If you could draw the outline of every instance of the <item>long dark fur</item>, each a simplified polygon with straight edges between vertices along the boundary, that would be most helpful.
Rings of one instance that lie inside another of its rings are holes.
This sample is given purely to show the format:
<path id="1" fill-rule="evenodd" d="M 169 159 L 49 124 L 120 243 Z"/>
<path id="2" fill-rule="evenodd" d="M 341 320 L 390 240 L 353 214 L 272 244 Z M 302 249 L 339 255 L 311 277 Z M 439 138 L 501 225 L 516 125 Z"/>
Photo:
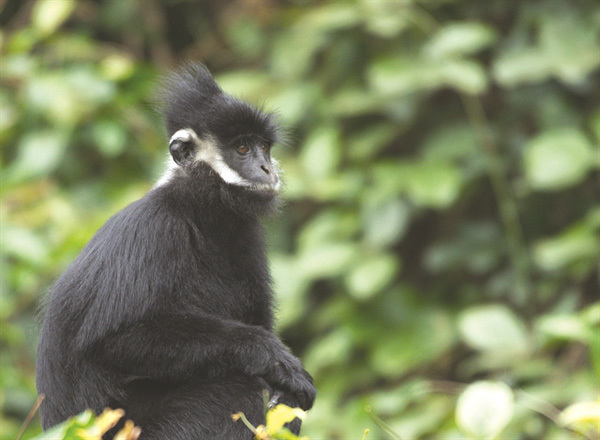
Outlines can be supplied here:
<path id="1" fill-rule="evenodd" d="M 42 425 L 48 428 L 90 407 L 99 413 L 105 406 L 122 407 L 143 432 L 140 439 L 249 439 L 253 436 L 240 422 L 234 423 L 229 416 L 242 410 L 254 425 L 264 423 L 263 389 L 283 391 L 283 403 L 310 409 L 316 396 L 311 377 L 273 333 L 272 294 L 262 229 L 258 217 L 274 206 L 274 195 L 254 194 L 248 189 L 225 184 L 211 168 L 200 163 L 186 173 L 178 174 L 108 220 L 54 285 L 50 293 L 38 349 L 37 378 L 38 392 L 47 395 L 41 407 Z M 181 128 L 192 127 L 200 136 L 211 135 L 226 141 L 239 134 L 250 133 L 275 140 L 278 132 L 271 117 L 223 93 L 204 66 L 191 66 L 168 79 L 163 108 L 169 135 Z M 291 428 L 296 432 L 300 429 L 298 421 Z"/>

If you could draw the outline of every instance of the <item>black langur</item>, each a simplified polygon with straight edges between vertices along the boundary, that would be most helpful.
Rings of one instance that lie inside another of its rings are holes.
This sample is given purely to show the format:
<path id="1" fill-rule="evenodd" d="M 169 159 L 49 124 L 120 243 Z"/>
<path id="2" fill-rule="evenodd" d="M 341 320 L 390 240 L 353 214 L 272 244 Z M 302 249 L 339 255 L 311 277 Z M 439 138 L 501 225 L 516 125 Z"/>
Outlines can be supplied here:
<path id="1" fill-rule="evenodd" d="M 46 395 L 41 407 L 42 425 L 46 429 L 90 407 L 98 413 L 105 407 L 120 407 L 142 430 L 142 440 L 251 439 L 253 434 L 240 422 L 233 422 L 230 414 L 242 411 L 255 426 L 265 422 L 263 388 L 280 402 L 310 410 L 316 394 L 311 377 L 273 331 L 272 290 L 260 218 L 274 209 L 280 182 L 277 165 L 269 154 L 280 135 L 274 117 L 224 93 L 204 66 L 192 64 L 171 75 L 164 83 L 162 110 L 168 131 L 171 162 L 168 172 L 145 196 L 110 218 L 53 286 L 49 294 L 37 355 L 37 392 Z M 300 427 L 298 419 L 289 426 L 297 433 Z"/>

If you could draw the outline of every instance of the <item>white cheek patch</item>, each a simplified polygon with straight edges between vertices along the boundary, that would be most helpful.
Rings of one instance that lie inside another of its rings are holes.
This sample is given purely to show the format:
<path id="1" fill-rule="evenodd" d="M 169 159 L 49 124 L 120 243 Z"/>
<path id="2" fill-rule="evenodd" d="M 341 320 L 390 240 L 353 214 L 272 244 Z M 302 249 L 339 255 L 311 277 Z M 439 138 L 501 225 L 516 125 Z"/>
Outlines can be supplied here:
<path id="1" fill-rule="evenodd" d="M 157 182 L 154 184 L 153 188 L 163 186 L 170 182 L 180 169 L 179 165 L 175 163 L 170 154 L 169 155 L 166 161 L 167 163 L 167 169 Z"/>
<path id="2" fill-rule="evenodd" d="M 253 190 L 272 191 L 278 191 L 280 187 L 280 180 L 278 179 L 276 185 L 260 184 L 254 183 L 247 180 L 242 177 L 226 163 L 217 146 L 214 138 L 208 137 L 204 139 L 200 139 L 192 128 L 178 130 L 171 138 L 169 145 L 178 140 L 185 142 L 193 141 L 196 146 L 196 151 L 195 160 L 208 164 L 221 178 L 225 182 L 232 185 L 247 187 Z M 167 171 L 155 185 L 155 187 L 163 185 L 167 183 L 179 172 L 184 170 L 170 158 Z M 279 170 L 278 165 L 275 159 L 271 158 L 271 164 L 278 175 Z"/>
<path id="3" fill-rule="evenodd" d="M 281 180 L 279 177 L 281 173 L 281 169 L 280 169 L 278 161 L 275 158 L 271 157 L 270 162 L 271 160 L 271 165 L 277 177 L 277 181 L 273 188 L 276 192 L 280 190 L 281 184 Z"/>
<path id="4" fill-rule="evenodd" d="M 249 186 L 250 182 L 243 178 L 225 162 L 215 143 L 214 139 L 208 138 L 204 140 L 200 140 L 196 138 L 198 149 L 194 160 L 203 162 L 209 165 L 226 183 L 241 186 Z"/>

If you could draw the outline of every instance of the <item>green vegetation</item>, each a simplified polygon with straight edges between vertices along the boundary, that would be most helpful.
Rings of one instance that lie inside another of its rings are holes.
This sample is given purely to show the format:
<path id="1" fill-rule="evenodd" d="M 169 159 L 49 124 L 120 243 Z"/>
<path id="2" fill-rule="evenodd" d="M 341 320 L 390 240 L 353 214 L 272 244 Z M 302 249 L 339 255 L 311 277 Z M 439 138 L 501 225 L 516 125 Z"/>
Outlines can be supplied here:
<path id="1" fill-rule="evenodd" d="M 268 222 L 272 265 L 279 304 L 279 333 L 304 360 L 320 391 L 315 408 L 307 414 L 302 433 L 314 439 L 359 439 L 369 427 L 369 438 L 436 439 L 487 438 L 564 440 L 599 436 L 600 345 L 598 169 L 600 165 L 600 4 L 592 0 L 453 1 L 449 0 L 247 2 L 38 0 L 5 2 L 1 15 L 0 137 L 2 145 L 0 346 L 1 438 L 13 438 L 36 400 L 34 377 L 37 309 L 45 291 L 108 217 L 146 192 L 164 169 L 167 142 L 151 101 L 157 75 L 187 59 L 204 60 L 226 90 L 278 111 L 290 132 L 290 146 L 275 149 L 287 182 L 283 215 Z M 41 432 L 36 418 L 23 438 Z"/>
<path id="2" fill-rule="evenodd" d="M 97 416 L 90 410 L 86 410 L 81 413 L 35 437 L 35 440 L 102 440 L 102 436 L 108 431 L 115 426 L 120 419 L 124 416 L 124 411 L 121 409 L 116 410 L 106 409 Z M 139 427 L 136 427 L 131 420 L 126 420 L 123 427 L 114 435 L 113 440 L 137 440 L 141 432 Z"/>

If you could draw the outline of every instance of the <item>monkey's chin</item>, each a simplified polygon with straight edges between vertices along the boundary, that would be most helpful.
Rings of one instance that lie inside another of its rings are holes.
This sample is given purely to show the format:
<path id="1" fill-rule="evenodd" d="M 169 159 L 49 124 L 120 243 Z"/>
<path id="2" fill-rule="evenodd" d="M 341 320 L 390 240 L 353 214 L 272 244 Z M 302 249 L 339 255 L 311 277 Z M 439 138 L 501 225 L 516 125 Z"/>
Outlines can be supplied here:
<path id="1" fill-rule="evenodd" d="M 243 217 L 249 218 L 256 217 L 269 217 L 278 212 L 280 204 L 278 193 L 278 188 L 274 185 L 268 185 L 262 184 L 258 185 L 254 188 L 248 186 L 226 185 L 222 185 L 221 198 L 222 202 L 228 207 Z"/>
<path id="2" fill-rule="evenodd" d="M 275 196 L 279 193 L 280 185 L 279 180 L 276 184 L 254 183 L 247 187 L 247 189 L 253 192 L 259 193 L 263 193 L 266 195 L 270 194 Z"/>

